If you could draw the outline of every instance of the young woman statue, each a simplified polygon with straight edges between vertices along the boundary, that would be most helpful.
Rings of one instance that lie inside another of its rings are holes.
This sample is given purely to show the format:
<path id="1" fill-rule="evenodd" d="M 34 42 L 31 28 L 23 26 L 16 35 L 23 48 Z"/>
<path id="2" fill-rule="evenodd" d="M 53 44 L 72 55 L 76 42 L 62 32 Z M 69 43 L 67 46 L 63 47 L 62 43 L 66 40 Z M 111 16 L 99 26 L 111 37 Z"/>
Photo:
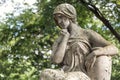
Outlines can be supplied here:
<path id="1" fill-rule="evenodd" d="M 56 70 L 49 69 L 42 72 L 43 76 L 46 75 L 47 78 L 49 73 L 49 72 L 55 76 L 60 75 L 62 75 L 61 79 L 59 79 L 55 78 L 55 80 L 110 80 L 111 74 L 111 67 L 112 65 L 111 60 L 111 56 L 117 54 L 118 50 L 116 47 L 104 39 L 102 36 L 95 32 L 91 30 L 82 29 L 77 23 L 77 16 L 75 8 L 71 5 L 67 3 L 63 3 L 65 4 L 61 4 L 56 7 L 53 14 L 54 15 L 54 19 L 56 23 L 61 29 L 60 33 L 58 38 L 53 45 L 53 51 L 51 57 L 51 61 L 54 63 L 61 65 L 61 69 L 64 71 Z M 48 80 L 52 80 L 52 77 L 51 79 L 49 78 Z M 47 76 L 46 74 L 47 72 Z M 45 80 L 44 78 L 43 80 Z M 69 79 L 68 78 L 69 76 Z"/>

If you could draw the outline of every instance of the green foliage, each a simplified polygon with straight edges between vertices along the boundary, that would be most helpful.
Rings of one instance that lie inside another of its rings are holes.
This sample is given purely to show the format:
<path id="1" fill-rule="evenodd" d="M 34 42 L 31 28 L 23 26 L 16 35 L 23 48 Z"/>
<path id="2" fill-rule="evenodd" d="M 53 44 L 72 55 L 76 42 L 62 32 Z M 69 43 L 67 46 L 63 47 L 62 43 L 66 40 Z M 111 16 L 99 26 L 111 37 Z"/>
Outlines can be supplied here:
<path id="1" fill-rule="evenodd" d="M 27 9 L 23 10 L 21 14 L 18 16 L 14 16 L 14 13 L 6 15 L 7 17 L 6 21 L 0 23 L 0 72 L 0 80 L 37 80 L 39 79 L 40 71 L 46 68 L 54 68 L 54 65 L 51 64 L 49 59 L 50 55 L 51 47 L 54 41 L 57 37 L 59 32 L 59 28 L 55 26 L 55 25 L 52 14 L 54 9 L 58 4 L 66 2 L 70 3 L 75 6 L 76 9 L 78 14 L 78 22 L 81 27 L 86 28 L 92 29 L 101 34 L 104 38 L 108 40 L 115 45 L 120 49 L 120 47 L 119 43 L 114 37 L 108 29 L 104 26 L 102 22 L 101 22 L 88 10 L 81 4 L 77 2 L 74 0 L 68 1 L 70 0 L 37 0 L 36 7 L 37 5 L 37 12 L 33 12 L 33 9 Z M 117 0 L 105 0 L 103 1 L 99 0 L 93 1 L 95 0 L 91 0 L 91 3 L 98 6 L 99 8 L 107 19 L 109 19 L 112 24 L 112 25 L 117 32 L 120 32 L 120 18 L 119 1 L 118 3 L 114 2 Z M 118 55 L 113 58 L 113 67 L 112 80 L 116 80 L 120 79 L 120 55 Z M 114 7 L 110 9 L 110 6 Z"/>

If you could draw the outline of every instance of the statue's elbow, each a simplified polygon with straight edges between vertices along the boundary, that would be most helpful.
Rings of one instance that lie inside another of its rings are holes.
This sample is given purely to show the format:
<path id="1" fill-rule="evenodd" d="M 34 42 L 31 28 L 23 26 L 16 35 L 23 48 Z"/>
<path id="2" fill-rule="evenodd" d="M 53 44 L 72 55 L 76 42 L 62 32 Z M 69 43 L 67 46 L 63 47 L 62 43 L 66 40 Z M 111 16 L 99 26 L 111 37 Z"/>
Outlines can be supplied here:
<path id="1" fill-rule="evenodd" d="M 60 64 L 62 61 L 62 59 L 58 58 L 51 58 L 51 62 L 56 64 Z"/>
<path id="2" fill-rule="evenodd" d="M 117 55 L 119 51 L 117 47 L 113 45 L 112 44 L 114 55 Z"/>
<path id="3" fill-rule="evenodd" d="M 117 47 L 115 47 L 116 53 L 117 55 L 119 52 L 119 51 Z"/>

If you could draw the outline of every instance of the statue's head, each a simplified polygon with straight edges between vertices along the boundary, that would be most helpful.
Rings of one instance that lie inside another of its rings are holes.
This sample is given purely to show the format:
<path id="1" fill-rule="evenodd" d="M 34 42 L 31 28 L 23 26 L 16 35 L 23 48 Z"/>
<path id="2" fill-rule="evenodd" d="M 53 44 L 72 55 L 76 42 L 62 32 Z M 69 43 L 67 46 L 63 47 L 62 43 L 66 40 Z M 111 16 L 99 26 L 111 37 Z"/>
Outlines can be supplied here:
<path id="1" fill-rule="evenodd" d="M 72 21 L 73 23 L 77 23 L 76 18 L 77 15 L 76 12 L 75 8 L 71 5 L 67 3 L 65 3 L 58 5 L 55 9 L 53 14 L 55 17 L 56 14 L 60 14 L 66 17 Z M 55 19 L 55 21 L 56 21 L 56 20 Z"/>

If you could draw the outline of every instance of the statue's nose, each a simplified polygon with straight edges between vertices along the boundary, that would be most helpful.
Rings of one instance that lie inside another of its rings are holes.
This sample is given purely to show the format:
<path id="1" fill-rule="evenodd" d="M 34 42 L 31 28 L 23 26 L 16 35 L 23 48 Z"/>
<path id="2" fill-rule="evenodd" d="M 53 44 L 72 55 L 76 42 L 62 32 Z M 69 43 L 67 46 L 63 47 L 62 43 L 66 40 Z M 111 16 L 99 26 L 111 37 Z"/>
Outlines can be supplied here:
<path id="1" fill-rule="evenodd" d="M 60 20 L 59 18 L 58 23 L 61 24 L 62 22 L 61 18 Z"/>

